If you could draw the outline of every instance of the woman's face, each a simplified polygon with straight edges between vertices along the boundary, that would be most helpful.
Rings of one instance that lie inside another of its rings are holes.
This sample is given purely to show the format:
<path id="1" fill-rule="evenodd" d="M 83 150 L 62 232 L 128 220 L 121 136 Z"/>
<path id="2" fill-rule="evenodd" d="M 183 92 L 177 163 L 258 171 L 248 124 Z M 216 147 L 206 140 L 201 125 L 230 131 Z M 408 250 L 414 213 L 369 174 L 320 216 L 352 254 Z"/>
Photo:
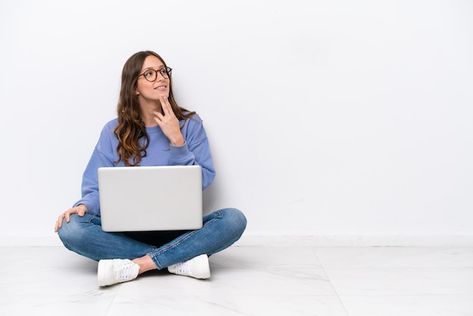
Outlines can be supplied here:
<path id="1" fill-rule="evenodd" d="M 146 101 L 159 101 L 160 96 L 169 97 L 169 85 L 170 81 L 169 77 L 163 69 L 165 68 L 164 64 L 156 57 L 152 55 L 146 57 L 141 70 L 140 75 L 137 82 L 137 87 L 136 92 L 139 96 L 139 100 L 143 99 Z M 161 74 L 164 73 L 165 75 Z"/>

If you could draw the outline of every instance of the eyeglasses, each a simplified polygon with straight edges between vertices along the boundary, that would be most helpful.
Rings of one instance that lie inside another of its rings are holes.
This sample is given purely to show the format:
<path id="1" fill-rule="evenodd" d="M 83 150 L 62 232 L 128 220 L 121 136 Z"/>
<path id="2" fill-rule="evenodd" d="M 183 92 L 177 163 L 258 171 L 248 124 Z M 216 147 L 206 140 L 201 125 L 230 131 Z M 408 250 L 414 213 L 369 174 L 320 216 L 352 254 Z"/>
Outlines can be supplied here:
<path id="1" fill-rule="evenodd" d="M 170 77 L 172 70 L 172 68 L 168 67 L 164 67 L 158 70 L 152 69 L 148 69 L 146 70 L 141 74 L 136 78 L 138 78 L 141 76 L 143 76 L 146 80 L 150 82 L 154 82 L 157 78 L 158 77 L 158 73 L 160 73 L 163 78 L 167 79 Z"/>

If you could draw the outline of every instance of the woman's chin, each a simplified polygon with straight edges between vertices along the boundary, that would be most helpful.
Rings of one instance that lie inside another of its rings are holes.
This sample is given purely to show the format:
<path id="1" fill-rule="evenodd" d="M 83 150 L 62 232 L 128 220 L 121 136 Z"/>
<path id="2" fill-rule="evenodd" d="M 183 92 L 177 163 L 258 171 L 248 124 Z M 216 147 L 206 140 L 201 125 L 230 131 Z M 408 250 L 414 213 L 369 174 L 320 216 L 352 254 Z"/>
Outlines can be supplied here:
<path id="1" fill-rule="evenodd" d="M 168 98 L 169 94 L 169 92 L 167 91 L 158 91 L 158 99 L 162 97 Z"/>

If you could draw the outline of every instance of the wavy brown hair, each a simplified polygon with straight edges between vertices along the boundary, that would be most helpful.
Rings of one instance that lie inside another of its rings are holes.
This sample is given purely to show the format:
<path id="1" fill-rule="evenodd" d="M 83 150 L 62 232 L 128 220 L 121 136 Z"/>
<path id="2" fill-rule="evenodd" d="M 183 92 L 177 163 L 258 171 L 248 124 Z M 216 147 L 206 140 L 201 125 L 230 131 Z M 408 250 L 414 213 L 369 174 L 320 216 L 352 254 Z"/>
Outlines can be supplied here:
<path id="1" fill-rule="evenodd" d="M 156 53 L 152 51 L 142 51 L 134 54 L 127 60 L 122 70 L 121 87 L 119 99 L 117 107 L 118 124 L 114 131 L 119 142 L 117 148 L 119 158 L 117 162 L 124 161 L 126 166 L 139 166 L 142 159 L 147 155 L 146 150 L 149 144 L 149 137 L 146 131 L 146 128 L 141 116 L 141 111 L 138 98 L 136 94 L 137 80 L 146 57 L 152 55 L 156 57 L 167 67 L 163 59 Z M 168 99 L 174 113 L 178 120 L 185 120 L 191 118 L 195 113 L 178 106 L 173 96 L 171 76 L 169 74 L 169 95 Z"/>

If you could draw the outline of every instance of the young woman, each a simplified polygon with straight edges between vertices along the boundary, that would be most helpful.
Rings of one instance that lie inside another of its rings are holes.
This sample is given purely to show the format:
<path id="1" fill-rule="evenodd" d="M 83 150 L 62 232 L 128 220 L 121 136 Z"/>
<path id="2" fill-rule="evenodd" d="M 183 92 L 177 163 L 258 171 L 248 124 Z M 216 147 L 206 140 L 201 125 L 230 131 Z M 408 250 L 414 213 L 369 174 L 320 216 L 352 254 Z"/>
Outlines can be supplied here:
<path id="1" fill-rule="evenodd" d="M 167 269 L 171 273 L 205 279 L 211 276 L 207 257 L 228 247 L 239 239 L 246 227 L 246 219 L 242 212 L 233 208 L 220 209 L 204 216 L 202 229 L 187 231 L 145 232 L 130 232 L 116 233 L 104 232 L 101 228 L 97 173 L 98 167 L 127 166 L 200 165 L 202 169 L 202 180 L 203 190 L 211 184 L 215 176 L 215 172 L 209 148 L 208 140 L 201 120 L 195 112 L 191 112 L 177 105 L 172 90 L 171 70 L 159 55 L 151 51 L 143 51 L 135 54 L 128 59 L 123 68 L 120 95 L 117 110 L 118 117 L 105 125 L 89 162 L 83 174 L 82 189 L 82 198 L 69 209 L 59 215 L 55 225 L 55 230 L 66 248 L 81 255 L 98 261 L 98 282 L 101 287 L 135 279 L 140 274 L 153 269 Z"/>

